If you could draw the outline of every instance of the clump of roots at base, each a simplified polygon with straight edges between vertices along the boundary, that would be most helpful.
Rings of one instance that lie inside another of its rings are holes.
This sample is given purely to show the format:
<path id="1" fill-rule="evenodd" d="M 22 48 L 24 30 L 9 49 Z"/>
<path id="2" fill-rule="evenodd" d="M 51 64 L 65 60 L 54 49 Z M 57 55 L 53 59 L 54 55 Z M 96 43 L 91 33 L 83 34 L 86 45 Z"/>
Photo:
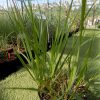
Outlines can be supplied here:
<path id="1" fill-rule="evenodd" d="M 71 90 L 71 93 L 70 94 L 66 93 L 66 91 L 68 83 L 68 78 L 66 74 L 61 74 L 57 77 L 60 77 L 56 79 L 53 84 L 49 83 L 51 81 L 49 81 L 47 85 L 43 87 L 39 93 L 40 100 L 58 100 L 56 99 L 60 98 L 60 100 L 73 100 L 71 99 L 76 100 L 77 100 L 76 95 L 78 96 L 83 100 L 87 100 L 87 97 L 88 91 L 86 87 L 83 83 L 81 84 L 76 88 L 75 83 L 73 86 Z"/>

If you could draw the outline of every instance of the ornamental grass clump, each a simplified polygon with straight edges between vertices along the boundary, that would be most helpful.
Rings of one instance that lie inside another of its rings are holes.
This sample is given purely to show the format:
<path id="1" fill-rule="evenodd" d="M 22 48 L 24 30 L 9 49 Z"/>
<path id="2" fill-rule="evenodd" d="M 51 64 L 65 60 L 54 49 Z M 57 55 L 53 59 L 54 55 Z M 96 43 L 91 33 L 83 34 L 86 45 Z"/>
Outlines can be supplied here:
<path id="1" fill-rule="evenodd" d="M 86 14 L 86 0 L 82 0 L 81 11 L 80 26 L 79 33 L 77 38 L 76 40 L 73 36 L 72 43 L 70 44 L 70 48 L 66 48 L 69 46 L 68 44 L 70 40 L 68 37 L 70 31 L 73 24 L 74 24 L 74 20 L 77 16 L 77 13 L 75 16 L 71 24 L 69 25 L 68 26 L 68 22 L 72 8 L 73 0 L 72 0 L 68 10 L 66 18 L 63 24 L 63 27 L 61 27 L 61 9 L 60 11 L 61 6 L 61 2 L 60 1 L 59 8 L 59 19 L 56 25 L 54 35 L 53 33 L 54 38 L 52 38 L 51 44 L 51 48 L 47 53 L 47 48 L 49 36 L 50 36 L 49 31 L 49 27 L 48 18 L 44 19 L 43 21 L 42 17 L 38 18 L 36 17 L 33 9 L 32 8 L 32 3 L 28 1 L 28 6 L 24 1 L 24 11 L 23 13 L 18 9 L 17 3 L 13 1 L 14 8 L 13 6 L 12 8 L 13 18 L 11 15 L 10 17 L 17 30 L 21 36 L 22 41 L 26 54 L 21 53 L 22 55 L 20 56 L 18 51 L 15 50 L 18 57 L 23 65 L 27 70 L 31 76 L 34 82 L 35 81 L 37 85 L 37 88 L 32 87 L 32 90 L 37 91 L 41 100 L 73 100 L 71 99 L 81 100 L 79 99 L 85 100 L 88 96 L 89 89 L 88 91 L 89 82 L 85 80 L 86 75 L 85 74 L 87 71 L 88 67 L 89 57 L 93 40 L 95 38 L 91 38 L 91 39 L 84 42 L 83 43 L 84 27 L 84 22 L 88 12 Z M 80 63 L 80 60 L 81 59 L 80 54 L 82 45 L 86 44 L 88 41 L 92 41 L 91 42 L 82 59 Z M 27 30 L 27 26 L 26 28 L 27 22 L 24 17 L 23 15 L 24 12 L 28 19 L 30 23 L 29 23 L 31 27 L 31 31 Z M 26 60 L 28 64 L 26 64 L 26 63 L 22 58 L 22 56 L 26 59 Z M 39 9 L 40 14 L 41 12 L 40 5 L 38 5 Z M 17 89 L 19 88 L 13 88 L 12 86 L 12 89 Z M 74 57 L 73 54 L 77 54 Z M 66 50 L 68 52 L 65 54 Z M 34 56 L 33 58 L 33 54 L 34 52 Z M 22 88 L 21 88 L 20 89 L 24 89 Z M 34 100 L 34 96 L 33 99 Z"/>
<path id="2" fill-rule="evenodd" d="M 14 33 L 14 34 L 11 35 L 16 36 L 17 33 L 16 30 L 10 19 L 9 15 L 8 15 L 8 11 L 11 17 L 10 10 L 2 10 L 2 11 L 0 11 L 0 35 L 5 35 L 8 36 L 10 33 Z M 16 33 L 16 34 L 15 33 Z M 9 37 L 10 38 L 10 37 Z"/>

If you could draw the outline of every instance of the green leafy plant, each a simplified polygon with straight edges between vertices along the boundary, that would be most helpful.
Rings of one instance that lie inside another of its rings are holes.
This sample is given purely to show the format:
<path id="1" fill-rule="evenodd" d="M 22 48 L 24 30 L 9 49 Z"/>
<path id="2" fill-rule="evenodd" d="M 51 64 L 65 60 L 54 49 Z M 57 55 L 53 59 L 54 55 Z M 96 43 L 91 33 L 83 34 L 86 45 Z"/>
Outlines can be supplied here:
<path id="1" fill-rule="evenodd" d="M 0 37 L 0 57 L 3 61 L 3 59 L 7 59 L 8 57 L 8 49 L 12 47 L 8 44 L 8 37 L 12 34 L 5 35 L 7 34 L 2 34 Z"/>
<path id="2" fill-rule="evenodd" d="M 25 2 L 24 3 L 24 7 L 25 13 L 29 21 L 32 28 L 31 27 L 31 32 L 28 31 L 26 27 L 26 22 L 25 24 L 24 18 L 22 14 L 18 8 L 17 4 L 13 1 L 14 8 L 12 8 L 13 17 L 11 16 L 12 21 L 19 33 L 22 37 L 22 41 L 26 54 L 21 53 L 23 57 L 27 60 L 28 64 L 24 61 L 17 51 L 16 52 L 17 55 L 23 65 L 27 70 L 31 76 L 34 82 L 35 81 L 37 85 L 37 88 L 32 87 L 32 90 L 37 91 L 40 97 L 40 99 L 45 100 L 70 100 L 74 99 L 78 100 L 83 99 L 87 96 L 88 88 L 86 83 L 90 83 L 89 82 L 85 80 L 87 70 L 89 61 L 89 57 L 92 45 L 93 39 L 93 38 L 84 42 L 83 40 L 84 32 L 84 22 L 86 17 L 88 13 L 85 12 L 86 8 L 86 0 L 82 0 L 81 17 L 80 26 L 80 30 L 78 38 L 76 40 L 73 36 L 73 40 L 70 46 L 71 49 L 67 48 L 68 44 L 69 44 L 70 40 L 68 37 L 68 34 L 71 29 L 71 28 L 74 23 L 74 18 L 73 20 L 71 24 L 72 25 L 68 25 L 68 20 L 70 16 L 73 0 L 72 0 L 68 10 L 64 25 L 65 26 L 61 27 L 61 13 L 60 6 L 61 8 L 61 3 L 60 1 L 59 12 L 59 19 L 55 28 L 54 39 L 52 39 L 52 43 L 50 51 L 47 52 L 47 49 L 49 32 L 48 28 L 49 24 L 48 17 L 45 22 L 42 18 L 39 19 L 35 16 L 34 11 L 32 8 L 32 5 L 29 1 L 27 6 Z M 89 41 L 91 41 L 90 46 L 89 44 L 88 48 L 84 54 L 82 61 L 80 55 L 80 54 L 82 46 L 83 45 Z M 73 53 L 77 55 L 74 58 Z M 40 14 L 41 13 L 41 9 L 39 9 Z M 67 54 L 63 54 L 66 52 L 67 50 Z M 17 88 L 11 88 L 14 89 L 19 89 Z M 21 89 L 26 89 L 24 88 L 18 88 Z M 34 53 L 34 58 L 33 55 L 33 51 Z"/>
<path id="3" fill-rule="evenodd" d="M 97 28 L 100 28 L 100 22 L 98 25 L 97 23 Z"/>
<path id="4" fill-rule="evenodd" d="M 9 12 L 11 11 L 3 10 L 2 11 L 0 14 L 0 35 L 1 35 L 5 34 L 6 36 L 10 34 L 11 33 L 16 32 L 17 33 L 14 26 L 11 21 L 7 13 L 7 12 L 11 13 Z M 11 17 L 11 14 L 10 15 Z M 12 33 L 12 35 L 13 35 L 13 34 Z M 15 35 L 15 34 L 14 33 L 14 35 Z"/>

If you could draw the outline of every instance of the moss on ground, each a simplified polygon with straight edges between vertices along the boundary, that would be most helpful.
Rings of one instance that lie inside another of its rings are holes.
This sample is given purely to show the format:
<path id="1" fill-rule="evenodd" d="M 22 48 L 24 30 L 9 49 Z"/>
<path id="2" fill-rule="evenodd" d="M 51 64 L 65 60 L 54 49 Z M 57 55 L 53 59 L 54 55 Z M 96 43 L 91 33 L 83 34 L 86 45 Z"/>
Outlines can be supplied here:
<path id="1" fill-rule="evenodd" d="M 9 89 L 4 89 L 2 88 L 9 87 L 13 87 L 26 88 L 30 88 L 34 87 L 32 86 L 37 87 L 36 84 L 32 79 L 28 72 L 23 68 L 24 69 L 22 69 L 19 71 L 15 73 L 14 73 L 4 80 L 3 79 L 0 83 L 0 100 L 39 100 L 39 99 L 38 95 L 36 91 L 28 90 L 23 90 L 13 89 L 15 90 Z"/>

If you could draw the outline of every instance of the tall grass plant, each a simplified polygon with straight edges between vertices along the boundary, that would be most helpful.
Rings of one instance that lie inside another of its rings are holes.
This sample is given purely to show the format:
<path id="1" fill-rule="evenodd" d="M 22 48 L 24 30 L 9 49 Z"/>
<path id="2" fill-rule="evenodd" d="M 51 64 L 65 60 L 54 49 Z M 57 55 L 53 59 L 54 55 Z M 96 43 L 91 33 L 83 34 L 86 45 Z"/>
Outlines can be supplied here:
<path id="1" fill-rule="evenodd" d="M 23 45 L 25 49 L 26 54 L 21 53 L 23 57 L 27 60 L 28 64 L 24 61 L 17 51 L 16 52 L 17 55 L 23 65 L 27 70 L 37 85 L 37 88 L 32 87 L 32 90 L 37 91 L 39 94 L 40 98 L 47 100 L 64 100 L 64 99 L 68 100 L 77 99 L 75 100 L 80 100 L 88 97 L 90 83 L 96 78 L 100 75 L 99 74 L 95 74 L 93 78 L 93 74 L 97 72 L 91 71 L 91 75 L 89 77 L 87 76 L 88 72 L 90 69 L 89 64 L 90 66 L 90 61 L 89 63 L 90 58 L 89 57 L 94 38 L 95 37 L 91 37 L 91 39 L 84 41 L 83 42 L 84 32 L 84 23 L 85 19 L 88 14 L 87 12 L 86 14 L 86 0 L 81 0 L 82 6 L 81 4 L 80 30 L 77 39 L 73 38 L 72 44 L 70 44 L 70 51 L 67 47 L 68 44 L 70 40 L 68 37 L 69 31 L 70 33 L 71 28 L 74 23 L 74 18 L 73 20 L 71 24 L 72 25 L 68 25 L 71 11 L 72 11 L 72 6 L 73 0 L 72 0 L 67 13 L 66 18 L 63 24 L 65 26 L 61 27 L 61 3 L 60 1 L 59 8 L 59 12 L 58 19 L 54 34 L 53 33 L 54 38 L 53 38 L 51 43 L 52 43 L 50 51 L 47 52 L 48 38 L 50 34 L 49 33 L 49 23 L 48 18 L 44 21 L 41 16 L 39 20 L 35 15 L 34 11 L 32 8 L 32 3 L 28 1 L 28 6 L 24 1 L 24 8 L 26 16 L 28 19 L 32 28 L 30 32 L 27 30 L 25 21 L 21 11 L 18 8 L 17 3 L 13 0 L 13 4 L 14 6 L 12 9 L 13 16 L 14 17 L 10 16 L 12 21 L 16 28 L 19 34 L 21 34 L 22 38 Z M 81 58 L 80 54 L 82 45 L 86 44 L 89 41 L 91 41 L 90 44 L 84 53 L 82 59 Z M 39 10 L 41 14 L 41 10 L 39 5 L 38 4 Z M 32 50 L 34 53 L 35 58 L 34 56 L 33 58 Z M 73 56 L 73 53 L 77 54 L 75 55 L 77 56 Z M 67 54 L 64 54 L 65 51 L 67 51 Z M 18 88 L 11 88 L 14 89 L 18 89 Z M 23 89 L 24 88 L 20 88 L 19 89 Z"/>

